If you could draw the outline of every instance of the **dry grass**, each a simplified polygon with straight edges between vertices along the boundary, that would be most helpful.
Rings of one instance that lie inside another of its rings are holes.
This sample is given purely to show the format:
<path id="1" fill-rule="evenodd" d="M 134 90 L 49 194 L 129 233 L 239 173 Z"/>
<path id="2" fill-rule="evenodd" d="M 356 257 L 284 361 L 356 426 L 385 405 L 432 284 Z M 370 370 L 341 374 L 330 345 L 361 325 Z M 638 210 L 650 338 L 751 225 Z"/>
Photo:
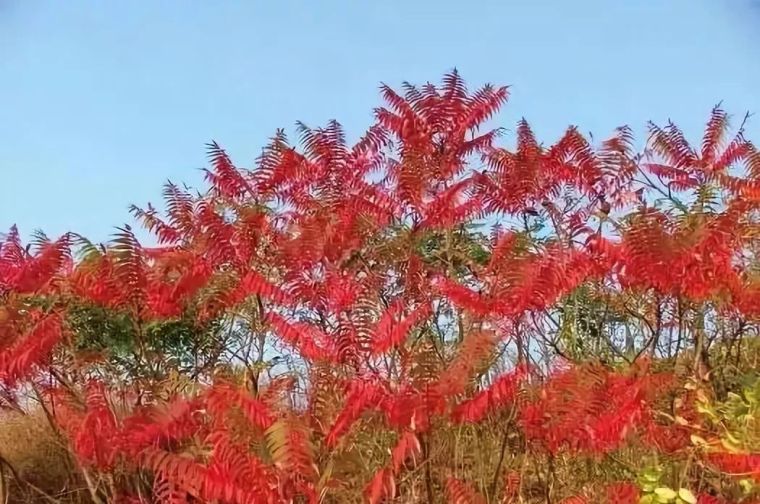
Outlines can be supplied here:
<path id="1" fill-rule="evenodd" d="M 3 469 L 6 485 L 4 498 L 11 502 L 52 502 L 43 495 L 64 496 L 72 473 L 70 460 L 66 449 L 61 443 L 42 412 L 38 410 L 27 414 L 8 412 L 0 413 L 0 457 L 4 460 Z"/>

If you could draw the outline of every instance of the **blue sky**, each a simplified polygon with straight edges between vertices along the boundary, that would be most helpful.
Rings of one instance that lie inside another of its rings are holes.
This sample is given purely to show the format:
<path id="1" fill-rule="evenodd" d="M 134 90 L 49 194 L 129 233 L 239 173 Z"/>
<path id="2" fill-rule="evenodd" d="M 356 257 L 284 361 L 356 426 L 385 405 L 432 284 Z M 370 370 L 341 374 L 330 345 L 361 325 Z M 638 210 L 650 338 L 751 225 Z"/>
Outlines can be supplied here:
<path id="1" fill-rule="evenodd" d="M 512 85 L 512 96 L 498 120 L 508 128 L 525 115 L 544 142 L 552 142 L 569 123 L 602 138 L 618 125 L 629 124 L 643 136 L 645 121 L 674 119 L 696 140 L 712 106 L 719 101 L 739 119 L 745 111 L 760 112 L 760 5 L 750 0 L 502 0 L 466 2 L 462 0 L 311 1 L 204 1 L 118 2 L 0 0 L 0 231 L 16 223 L 26 236 L 37 227 L 54 236 L 72 229 L 97 240 L 106 240 L 115 226 L 131 221 L 126 209 L 130 203 L 160 202 L 161 185 L 166 179 L 200 186 L 206 141 L 217 140 L 241 166 L 249 166 L 277 127 L 291 128 L 297 119 L 316 127 L 335 117 L 353 138 L 371 123 L 371 109 L 379 104 L 378 83 L 437 81 L 454 66 L 473 87 L 487 82 Z M 760 142 L 760 116 L 749 127 L 749 136 Z"/>

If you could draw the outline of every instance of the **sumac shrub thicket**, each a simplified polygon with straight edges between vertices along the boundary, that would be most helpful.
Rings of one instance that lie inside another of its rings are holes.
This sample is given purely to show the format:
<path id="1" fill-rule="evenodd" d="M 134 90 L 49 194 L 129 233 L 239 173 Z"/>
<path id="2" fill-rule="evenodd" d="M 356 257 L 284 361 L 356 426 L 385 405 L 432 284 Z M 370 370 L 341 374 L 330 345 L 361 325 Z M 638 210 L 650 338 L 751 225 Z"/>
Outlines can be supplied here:
<path id="1" fill-rule="evenodd" d="M 277 131 L 251 170 L 238 168 L 218 144 L 209 145 L 208 189 L 199 194 L 169 182 L 164 186 L 165 208 L 132 207 L 132 214 L 153 236 L 142 244 L 129 226 L 119 228 L 110 244 L 94 244 L 73 232 L 53 240 L 38 232 L 27 246 L 13 228 L 0 247 L 0 378 L 3 407 L 45 414 L 71 452 L 73 462 L 69 487 L 56 495 L 39 488 L 27 495 L 56 502 L 139 503 L 447 502 L 458 503 L 757 503 L 760 480 L 759 381 L 755 378 L 760 291 L 759 247 L 760 153 L 720 107 L 711 112 L 700 144 L 690 144 L 677 126 L 649 124 L 649 138 L 638 147 L 630 129 L 621 127 L 600 143 L 571 127 L 551 146 L 540 142 L 524 119 L 513 130 L 489 129 L 495 113 L 508 100 L 508 88 L 487 86 L 471 92 L 455 71 L 438 85 L 381 87 L 383 102 L 365 135 L 350 143 L 337 121 L 318 129 L 299 124 L 295 143 Z"/>

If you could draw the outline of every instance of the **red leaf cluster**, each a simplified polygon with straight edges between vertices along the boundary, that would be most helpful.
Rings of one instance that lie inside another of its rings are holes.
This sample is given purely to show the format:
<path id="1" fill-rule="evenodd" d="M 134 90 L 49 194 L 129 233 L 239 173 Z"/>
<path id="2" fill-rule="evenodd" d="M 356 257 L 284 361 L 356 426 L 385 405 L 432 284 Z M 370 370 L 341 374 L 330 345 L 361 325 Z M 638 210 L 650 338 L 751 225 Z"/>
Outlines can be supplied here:
<path id="1" fill-rule="evenodd" d="M 647 150 L 638 156 L 630 130 L 622 128 L 598 146 L 570 127 L 553 146 L 540 143 L 525 119 L 518 123 L 514 149 L 495 144 L 502 130 L 480 131 L 509 97 L 507 88 L 487 85 L 471 93 L 454 71 L 438 86 L 405 84 L 403 94 L 383 85 L 384 106 L 376 109 L 374 125 L 352 146 L 337 121 L 317 130 L 300 124 L 298 146 L 278 131 L 251 170 L 238 168 L 217 143 L 209 145 L 208 192 L 196 195 L 169 182 L 164 187 L 165 211 L 131 208 L 158 246 L 145 247 L 128 225 L 118 229 L 109 245 L 95 245 L 72 233 L 54 241 L 40 235 L 25 247 L 14 227 L 0 243 L 0 384 L 9 389 L 42 384 L 80 462 L 106 472 L 119 467 L 151 472 L 157 500 L 165 502 L 315 502 L 334 482 L 318 466 L 350 444 L 352 434 L 368 427 L 392 431 L 396 444 L 365 490 L 372 503 L 395 497 L 401 473 L 431 455 L 423 440 L 436 429 L 489 424 L 509 408 L 531 455 L 603 456 L 642 438 L 656 451 L 674 454 L 688 445 L 688 429 L 654 421 L 655 410 L 676 381 L 673 375 L 647 370 L 643 357 L 671 357 L 689 346 L 699 358 L 706 342 L 694 331 L 683 339 L 684 327 L 705 310 L 741 327 L 756 323 L 760 312 L 760 282 L 757 275 L 757 212 L 760 205 L 760 156 L 741 132 L 726 140 L 727 115 L 714 109 L 699 150 L 690 146 L 679 128 L 651 126 Z M 229 335 L 241 330 L 256 359 L 220 337 L 217 358 L 244 362 L 250 389 L 218 378 L 230 369 L 195 368 L 192 378 L 197 394 L 160 391 L 168 379 L 145 344 L 145 326 L 180 321 L 203 325 L 217 321 Z M 106 369 L 79 362 L 73 322 L 82 306 L 125 317 L 134 330 L 136 368 L 150 377 L 115 373 L 98 382 L 86 380 Z M 611 363 L 556 365 L 592 337 L 576 335 L 582 326 L 591 334 L 585 313 L 570 301 L 585 295 L 583 310 L 604 306 L 593 344 Z M 705 460 L 720 471 L 758 476 L 757 455 L 712 454 Z M 266 353 L 277 350 L 294 373 L 260 391 L 258 381 Z M 441 483 L 451 502 L 486 502 L 471 485 L 451 476 Z M 629 485 L 607 487 L 609 501 L 635 502 L 637 493 Z M 663 349 L 659 338 L 670 328 L 679 331 L 678 347 Z M 641 334 L 618 333 L 620 320 L 637 323 Z M 287 382 L 293 397 L 277 403 L 282 391 Z M 507 494 L 520 492 L 512 471 Z M 299 386 L 308 408 L 293 398 Z M 477 232 L 477 226 L 494 228 L 492 234 Z M 563 502 L 588 502 L 578 495 Z M 329 455 L 314 457 L 317 447 Z"/>

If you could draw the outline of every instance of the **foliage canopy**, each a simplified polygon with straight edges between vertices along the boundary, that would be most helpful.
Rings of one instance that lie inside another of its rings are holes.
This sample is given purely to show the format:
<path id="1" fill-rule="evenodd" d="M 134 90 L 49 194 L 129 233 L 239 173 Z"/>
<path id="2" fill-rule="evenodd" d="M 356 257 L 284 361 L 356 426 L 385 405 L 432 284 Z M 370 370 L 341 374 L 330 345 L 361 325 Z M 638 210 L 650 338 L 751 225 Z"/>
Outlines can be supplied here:
<path id="1" fill-rule="evenodd" d="M 400 92 L 382 85 L 383 104 L 365 135 L 351 146 L 337 121 L 317 129 L 299 125 L 296 146 L 279 130 L 250 170 L 238 168 L 217 143 L 209 145 L 208 191 L 197 196 L 170 182 L 164 186 L 165 209 L 131 207 L 132 214 L 154 235 L 157 246 L 143 246 L 128 225 L 118 229 L 111 243 L 100 246 L 72 233 L 54 240 L 39 234 L 25 246 L 14 227 L 0 247 L 0 380 L 5 407 L 22 410 L 33 407 L 20 399 L 30 393 L 69 445 L 90 502 L 376 502 L 757 503 L 760 481 L 759 380 L 750 373 L 760 313 L 760 280 L 757 260 L 760 198 L 760 153 L 719 107 L 712 111 L 700 146 L 690 145 L 676 125 L 650 125 L 646 149 L 636 153 L 632 131 L 624 126 L 597 146 L 573 127 L 549 147 L 538 141 L 525 119 L 518 123 L 512 147 L 500 146 L 501 129 L 484 129 L 508 97 L 508 88 L 488 86 L 470 92 L 457 72 L 450 72 L 439 86 L 404 84 Z"/>

